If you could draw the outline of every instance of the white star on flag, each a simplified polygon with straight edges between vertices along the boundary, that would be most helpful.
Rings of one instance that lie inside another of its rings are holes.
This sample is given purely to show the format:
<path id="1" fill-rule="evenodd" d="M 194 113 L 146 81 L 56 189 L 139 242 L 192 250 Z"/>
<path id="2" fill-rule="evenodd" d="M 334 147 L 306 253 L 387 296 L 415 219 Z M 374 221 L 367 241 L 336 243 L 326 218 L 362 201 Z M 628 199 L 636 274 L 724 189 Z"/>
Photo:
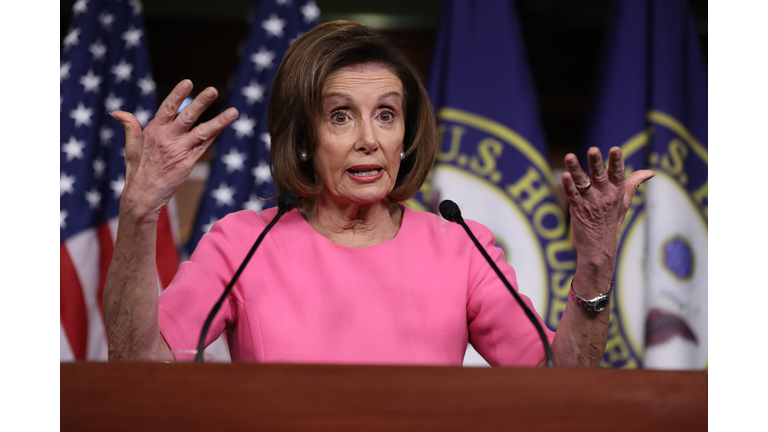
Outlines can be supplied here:
<path id="1" fill-rule="evenodd" d="M 88 202 L 91 209 L 100 208 L 101 204 L 101 194 L 94 188 L 93 188 L 85 193 L 85 198 Z"/>
<path id="2" fill-rule="evenodd" d="M 142 9 L 142 4 L 137 0 L 130 0 L 129 3 L 133 8 L 133 11 L 134 15 L 141 13 Z"/>
<path id="3" fill-rule="evenodd" d="M 67 156 L 66 158 L 68 162 L 75 158 L 79 159 L 83 159 L 83 150 L 85 147 L 85 142 L 76 140 L 74 136 L 71 136 L 69 141 L 63 145 L 62 150 Z"/>
<path id="4" fill-rule="evenodd" d="M 115 180 L 110 182 L 110 187 L 114 192 L 114 194 L 115 198 L 119 198 L 121 195 L 125 185 L 125 180 L 123 176 L 122 175 Z"/>
<path id="5" fill-rule="evenodd" d="M 116 75 L 115 83 L 118 83 L 124 80 L 130 80 L 133 68 L 133 64 L 127 63 L 123 58 L 120 63 L 114 66 L 110 70 L 110 72 Z"/>
<path id="6" fill-rule="evenodd" d="M 273 61 L 276 55 L 272 52 L 263 47 L 261 47 L 258 52 L 251 55 L 250 59 L 255 63 L 256 71 L 259 72 L 265 69 L 271 69 L 273 66 Z"/>
<path id="7" fill-rule="evenodd" d="M 103 13 L 99 15 L 98 20 L 101 24 L 107 31 L 111 31 L 112 25 L 114 23 L 115 19 L 113 15 L 107 13 Z"/>
<path id="8" fill-rule="evenodd" d="M 262 28 L 270 35 L 276 37 L 283 37 L 283 29 L 286 25 L 285 20 L 280 19 L 276 14 L 272 14 L 268 20 L 262 22 Z"/>
<path id="9" fill-rule="evenodd" d="M 63 229 L 67 227 L 65 220 L 67 218 L 68 214 L 69 213 L 65 210 L 60 210 L 60 229 Z"/>
<path id="10" fill-rule="evenodd" d="M 260 138 L 265 144 L 265 146 L 267 150 L 271 150 L 271 136 L 268 134 L 270 133 L 262 133 L 261 135 L 260 133 Z"/>
<path id="11" fill-rule="evenodd" d="M 254 81 L 250 81 L 249 86 L 243 88 L 241 93 L 245 96 L 248 104 L 252 104 L 255 102 L 262 102 L 264 99 L 264 92 L 265 88 Z"/>
<path id="12" fill-rule="evenodd" d="M 111 144 L 111 140 L 114 136 L 114 131 L 110 128 L 106 126 L 103 126 L 100 130 L 99 134 L 100 140 L 102 144 L 107 145 Z"/>
<path id="13" fill-rule="evenodd" d="M 221 183 L 218 189 L 212 191 L 211 194 L 216 201 L 217 206 L 230 205 L 228 206 L 234 205 L 234 196 L 235 190 L 223 183 Z"/>
<path id="14" fill-rule="evenodd" d="M 138 46 L 140 43 L 140 39 L 143 33 L 143 29 L 136 29 L 132 27 L 122 34 L 122 39 L 126 41 L 125 49 Z"/>
<path id="15" fill-rule="evenodd" d="M 303 6 L 300 10 L 304 17 L 304 23 L 308 23 L 316 19 L 320 16 L 320 11 L 315 2 L 310 2 Z"/>
<path id="16" fill-rule="evenodd" d="M 276 3 L 276 4 L 280 6 L 284 6 L 290 4 L 291 0 L 277 0 Z"/>
<path id="17" fill-rule="evenodd" d="M 86 108 L 81 101 L 75 110 L 70 110 L 70 117 L 75 120 L 75 127 L 82 126 L 80 125 L 91 126 L 91 118 L 90 118 L 93 114 L 93 109 Z"/>
<path id="18" fill-rule="evenodd" d="M 227 173 L 231 173 L 235 171 L 239 171 L 244 169 L 244 164 L 246 157 L 244 153 L 239 153 L 235 148 L 231 148 L 229 153 L 225 155 L 221 158 L 222 162 L 226 165 L 226 169 Z"/>
<path id="19" fill-rule="evenodd" d="M 205 233 L 209 232 L 212 227 L 218 220 L 217 218 L 213 217 L 211 217 L 210 221 L 208 224 L 204 224 L 202 227 L 203 232 Z"/>
<path id="20" fill-rule="evenodd" d="M 74 188 L 73 186 L 76 180 L 74 176 L 69 176 L 65 173 L 62 172 L 60 175 L 60 196 L 62 196 L 66 193 L 74 193 Z"/>
<path id="21" fill-rule="evenodd" d="M 141 94 L 146 95 L 150 94 L 155 91 L 156 87 L 155 83 L 149 74 L 146 78 L 139 79 L 137 84 L 141 89 Z"/>
<path id="22" fill-rule="evenodd" d="M 93 60 L 104 60 L 107 51 L 107 47 L 99 40 L 89 46 L 89 50 L 93 55 Z"/>
<path id="23" fill-rule="evenodd" d="M 71 68 L 70 62 L 66 62 L 60 65 L 60 82 L 64 80 L 65 79 L 69 78 L 69 72 Z"/>
<path id="24" fill-rule="evenodd" d="M 265 162 L 261 161 L 258 166 L 254 167 L 251 172 L 256 179 L 256 184 L 259 185 L 267 182 L 271 182 L 272 180 L 270 169 L 269 165 Z"/>
<path id="25" fill-rule="evenodd" d="M 106 163 L 101 159 L 95 159 L 92 165 L 94 172 L 96 178 L 100 178 L 103 174 L 105 170 L 106 166 Z"/>
<path id="26" fill-rule="evenodd" d="M 63 41 L 64 46 L 64 50 L 66 50 L 71 47 L 77 45 L 79 42 L 79 37 L 80 31 L 77 27 L 71 31 L 71 32 L 67 34 Z"/>
<path id="27" fill-rule="evenodd" d="M 87 1 L 89 0 L 78 0 L 73 6 L 72 11 L 73 9 L 73 16 L 77 16 L 81 13 L 87 12 Z"/>
<path id="28" fill-rule="evenodd" d="M 139 106 L 135 112 L 133 113 L 135 118 L 138 120 L 142 127 L 145 127 L 149 121 L 152 113 L 149 111 L 144 109 L 143 107 Z"/>
<path id="29" fill-rule="evenodd" d="M 248 116 L 244 114 L 237 120 L 231 125 L 236 132 L 236 138 L 242 138 L 246 136 L 251 137 L 254 133 L 254 129 L 257 123 L 255 119 L 248 118 Z"/>
<path id="30" fill-rule="evenodd" d="M 100 76 L 94 74 L 92 70 L 89 70 L 87 74 L 82 76 L 79 81 L 84 87 L 84 93 L 92 92 L 96 93 L 100 90 L 100 86 L 102 79 Z"/>
<path id="31" fill-rule="evenodd" d="M 291 45 L 300 37 L 305 33 L 301 32 L 297 34 L 296 37 L 290 39 L 289 41 L 289 45 Z"/>
<path id="32" fill-rule="evenodd" d="M 243 208 L 248 210 L 252 210 L 258 213 L 262 211 L 263 207 L 263 201 L 254 195 L 250 195 L 249 200 L 243 204 Z"/>
<path id="33" fill-rule="evenodd" d="M 105 107 L 107 112 L 120 111 L 123 103 L 123 99 L 115 96 L 114 93 L 110 93 L 105 102 Z"/>

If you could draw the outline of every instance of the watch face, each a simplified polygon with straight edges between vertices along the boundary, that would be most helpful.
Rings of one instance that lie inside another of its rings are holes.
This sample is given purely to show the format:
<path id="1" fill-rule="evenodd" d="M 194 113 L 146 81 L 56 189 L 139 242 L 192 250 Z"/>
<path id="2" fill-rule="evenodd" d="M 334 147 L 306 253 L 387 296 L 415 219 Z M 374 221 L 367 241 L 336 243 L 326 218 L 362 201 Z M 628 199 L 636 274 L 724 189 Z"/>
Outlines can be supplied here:
<path id="1" fill-rule="evenodd" d="M 596 304 L 594 310 L 598 312 L 603 310 L 608 306 L 609 300 L 607 299 L 602 299 Z"/>

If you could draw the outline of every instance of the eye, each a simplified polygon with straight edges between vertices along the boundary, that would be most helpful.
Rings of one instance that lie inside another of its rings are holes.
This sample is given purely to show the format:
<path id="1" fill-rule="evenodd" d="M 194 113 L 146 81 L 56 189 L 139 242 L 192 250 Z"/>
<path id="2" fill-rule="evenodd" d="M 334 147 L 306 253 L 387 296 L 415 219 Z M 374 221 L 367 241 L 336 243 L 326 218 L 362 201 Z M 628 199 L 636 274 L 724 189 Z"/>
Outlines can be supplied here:
<path id="1" fill-rule="evenodd" d="M 334 122 L 339 123 L 343 123 L 347 121 L 349 119 L 346 111 L 336 111 L 332 113 L 331 114 L 331 120 Z"/>
<path id="2" fill-rule="evenodd" d="M 396 116 L 396 114 L 391 111 L 386 110 L 379 114 L 379 119 L 384 122 L 388 123 L 393 121 Z"/>

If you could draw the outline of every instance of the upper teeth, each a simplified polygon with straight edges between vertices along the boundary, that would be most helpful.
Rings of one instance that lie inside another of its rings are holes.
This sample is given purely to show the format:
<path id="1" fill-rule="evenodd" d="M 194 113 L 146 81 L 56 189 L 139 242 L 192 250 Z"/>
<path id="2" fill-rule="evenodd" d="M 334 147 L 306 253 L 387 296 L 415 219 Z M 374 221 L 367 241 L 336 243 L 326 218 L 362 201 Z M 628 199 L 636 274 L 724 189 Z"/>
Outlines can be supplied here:
<path id="1" fill-rule="evenodd" d="M 363 176 L 370 176 L 374 175 L 378 173 L 378 170 L 374 169 L 375 170 L 363 171 L 357 171 L 353 172 L 354 175 Z"/>

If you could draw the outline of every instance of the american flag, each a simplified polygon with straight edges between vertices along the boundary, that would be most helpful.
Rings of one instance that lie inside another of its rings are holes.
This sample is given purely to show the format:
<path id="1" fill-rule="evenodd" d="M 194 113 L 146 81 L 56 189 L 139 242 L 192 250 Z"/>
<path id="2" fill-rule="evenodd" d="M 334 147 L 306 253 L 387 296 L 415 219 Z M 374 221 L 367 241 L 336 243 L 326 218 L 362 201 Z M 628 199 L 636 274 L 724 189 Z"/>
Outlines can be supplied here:
<path id="1" fill-rule="evenodd" d="M 106 274 L 111 258 L 116 234 L 119 202 L 125 181 L 125 137 L 123 127 L 109 116 L 109 112 L 119 110 L 132 112 L 144 127 L 154 115 L 157 107 L 154 82 L 152 78 L 141 14 L 141 4 L 136 0 L 78 0 L 73 7 L 70 28 L 63 41 L 60 70 L 60 285 L 61 361 L 107 360 L 107 346 L 101 305 Z M 162 212 L 158 228 L 157 263 L 159 288 L 168 286 L 178 267 L 177 232 L 174 206 L 172 201 Z"/>
<path id="2" fill-rule="evenodd" d="M 318 23 L 320 12 L 314 0 L 264 0 L 259 2 L 258 10 L 252 19 L 244 51 L 241 56 L 237 77 L 228 105 L 237 108 L 240 114 L 238 119 L 221 133 L 217 143 L 216 153 L 211 163 L 210 173 L 200 205 L 188 247 L 189 254 L 193 251 L 200 239 L 216 221 L 231 212 L 246 209 L 258 211 L 274 206 L 276 202 L 263 199 L 275 195 L 275 187 L 269 167 L 270 137 L 267 131 L 267 108 L 271 85 L 284 54 L 291 43 Z"/>

